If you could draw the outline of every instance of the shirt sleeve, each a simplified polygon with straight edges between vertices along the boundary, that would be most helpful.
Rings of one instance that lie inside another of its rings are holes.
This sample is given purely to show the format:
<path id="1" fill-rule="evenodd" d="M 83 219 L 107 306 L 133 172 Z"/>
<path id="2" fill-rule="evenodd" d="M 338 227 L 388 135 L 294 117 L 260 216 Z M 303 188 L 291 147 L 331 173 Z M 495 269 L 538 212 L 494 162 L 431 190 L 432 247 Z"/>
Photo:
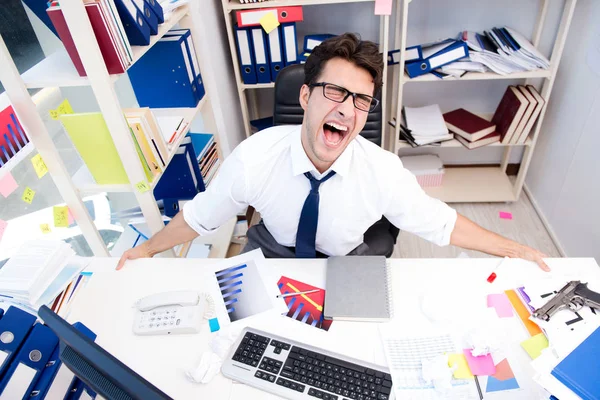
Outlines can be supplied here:
<path id="1" fill-rule="evenodd" d="M 247 207 L 246 195 L 247 179 L 242 156 L 242 145 L 240 145 L 223 162 L 217 174 L 205 191 L 197 194 L 192 201 L 185 204 L 183 210 L 183 216 L 186 223 L 200 235 L 205 235 L 214 231 L 228 220 L 236 215 Z"/>
<path id="2" fill-rule="evenodd" d="M 401 230 L 407 231 L 440 246 L 448 245 L 457 219 L 456 211 L 443 202 L 427 195 L 418 183 L 415 176 L 409 171 L 403 167 L 399 158 L 395 155 L 392 165 L 387 174 L 387 186 L 391 192 L 386 210 L 384 214 L 389 221 Z"/>

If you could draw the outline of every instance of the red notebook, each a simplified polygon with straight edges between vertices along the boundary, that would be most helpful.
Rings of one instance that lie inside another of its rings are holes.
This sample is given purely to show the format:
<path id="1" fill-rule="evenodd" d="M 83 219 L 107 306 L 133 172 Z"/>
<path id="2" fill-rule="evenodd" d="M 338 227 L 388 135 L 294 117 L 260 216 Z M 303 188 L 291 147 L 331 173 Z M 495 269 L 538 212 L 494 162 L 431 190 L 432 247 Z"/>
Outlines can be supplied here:
<path id="1" fill-rule="evenodd" d="M 523 94 L 514 86 L 509 86 L 506 91 L 496 110 L 491 122 L 496 124 L 496 131 L 501 134 L 501 143 L 508 144 L 518 125 L 529 103 Z"/>
<path id="2" fill-rule="evenodd" d="M 443 114 L 444 119 L 449 130 L 461 136 L 472 143 L 486 136 L 495 131 L 496 125 L 462 108 L 456 110 Z"/>
<path id="3" fill-rule="evenodd" d="M 492 132 L 486 136 L 476 141 L 471 142 L 458 135 L 455 135 L 455 138 L 466 147 L 469 149 L 473 149 L 485 146 L 499 141 L 500 139 L 500 134 L 496 132 Z"/>
<path id="4" fill-rule="evenodd" d="M 110 34 L 110 31 L 104 18 L 99 3 L 85 4 L 87 13 L 97 40 L 105 63 L 109 74 L 120 74 L 125 72 L 125 68 L 121 62 L 117 48 Z M 80 76 L 87 76 L 86 72 L 80 58 L 60 7 L 52 7 L 47 9 L 48 14 L 75 67 Z"/>

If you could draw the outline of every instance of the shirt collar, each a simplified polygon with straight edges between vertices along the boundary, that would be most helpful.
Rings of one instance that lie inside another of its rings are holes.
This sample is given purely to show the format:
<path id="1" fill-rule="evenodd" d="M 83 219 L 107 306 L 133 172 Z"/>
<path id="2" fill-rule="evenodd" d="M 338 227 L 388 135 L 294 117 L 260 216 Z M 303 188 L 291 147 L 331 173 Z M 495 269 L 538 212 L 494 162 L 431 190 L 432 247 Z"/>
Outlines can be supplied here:
<path id="1" fill-rule="evenodd" d="M 354 140 L 352 140 L 344 151 L 333 164 L 331 168 L 326 171 L 322 174 L 319 174 L 315 167 L 308 157 L 302 145 L 301 138 L 302 126 L 299 126 L 298 130 L 292 134 L 291 148 L 292 168 L 294 176 L 314 171 L 318 179 L 322 176 L 326 175 L 329 171 L 334 170 L 339 175 L 344 176 L 348 175 L 354 147 Z"/>

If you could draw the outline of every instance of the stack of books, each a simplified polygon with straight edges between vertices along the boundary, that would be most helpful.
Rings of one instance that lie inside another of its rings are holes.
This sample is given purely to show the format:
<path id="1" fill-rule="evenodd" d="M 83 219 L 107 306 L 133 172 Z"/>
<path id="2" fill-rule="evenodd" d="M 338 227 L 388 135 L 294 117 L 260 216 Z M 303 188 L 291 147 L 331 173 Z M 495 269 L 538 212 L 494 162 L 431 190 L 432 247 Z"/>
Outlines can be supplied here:
<path id="1" fill-rule="evenodd" d="M 86 280 L 80 275 L 88 263 L 88 259 L 76 256 L 70 245 L 60 241 L 51 241 L 37 240 L 27 242 L 12 256 L 0 270 L 0 294 L 5 302 L 15 305 L 35 314 L 41 305 L 46 305 L 54 310 L 66 313 L 77 289 Z"/>
<path id="2" fill-rule="evenodd" d="M 500 141 L 500 134 L 495 131 L 496 125 L 464 109 L 461 108 L 453 111 L 448 112 L 443 115 L 446 125 L 451 132 L 455 134 L 455 138 L 466 147 L 470 150 Z"/>
<path id="3" fill-rule="evenodd" d="M 437 143 L 453 139 L 453 135 L 449 132 L 438 104 L 421 107 L 403 107 L 402 114 L 404 122 L 401 126 L 400 132 L 401 138 L 409 143 L 413 147 Z"/>
<path id="4" fill-rule="evenodd" d="M 125 116 L 136 141 L 136 148 L 141 152 L 143 161 L 150 169 L 153 175 L 156 176 L 163 172 L 167 165 L 169 160 L 169 150 L 163 134 L 156 119 L 148 107 L 138 109 L 123 109 Z"/>
<path id="5" fill-rule="evenodd" d="M 504 144 L 525 144 L 526 141 L 546 102 L 532 85 L 520 86 L 509 86 L 499 104 L 492 118 L 491 122 L 496 125 L 496 130 L 500 135 L 500 141 Z"/>

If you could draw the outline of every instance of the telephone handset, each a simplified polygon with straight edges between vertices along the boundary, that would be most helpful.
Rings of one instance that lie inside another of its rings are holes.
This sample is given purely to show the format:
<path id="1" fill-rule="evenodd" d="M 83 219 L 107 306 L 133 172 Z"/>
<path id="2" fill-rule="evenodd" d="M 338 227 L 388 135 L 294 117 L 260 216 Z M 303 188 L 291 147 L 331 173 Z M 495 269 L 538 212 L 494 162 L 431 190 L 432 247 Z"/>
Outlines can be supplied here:
<path id="1" fill-rule="evenodd" d="M 200 331 L 203 319 L 212 317 L 214 313 L 214 304 L 210 295 L 193 291 L 174 291 L 154 294 L 143 298 L 135 302 L 134 306 L 137 310 L 134 317 L 133 330 L 134 334 L 141 335 L 196 333 Z"/>

